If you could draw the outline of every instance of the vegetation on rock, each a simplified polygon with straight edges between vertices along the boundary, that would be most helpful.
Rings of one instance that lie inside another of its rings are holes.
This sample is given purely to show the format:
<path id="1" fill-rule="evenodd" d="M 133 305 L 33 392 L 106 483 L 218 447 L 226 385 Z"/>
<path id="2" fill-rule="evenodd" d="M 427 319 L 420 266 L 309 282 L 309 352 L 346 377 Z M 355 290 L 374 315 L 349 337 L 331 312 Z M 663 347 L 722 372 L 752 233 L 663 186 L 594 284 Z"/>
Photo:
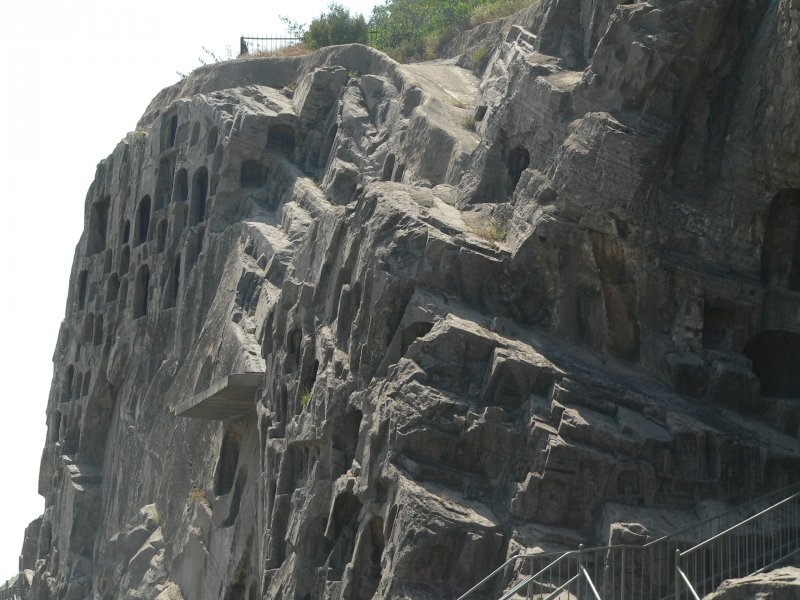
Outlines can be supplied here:
<path id="1" fill-rule="evenodd" d="M 481 222 L 473 224 L 471 227 L 473 231 L 476 235 L 494 243 L 501 242 L 505 242 L 508 233 L 506 228 L 500 222 L 495 219 L 491 219 L 487 222 Z"/>
<path id="2" fill-rule="evenodd" d="M 205 491 L 199 488 L 191 488 L 187 494 L 186 504 L 189 506 L 196 503 L 201 503 L 207 506 L 210 506 L 210 502 L 207 495 Z"/>
<path id="3" fill-rule="evenodd" d="M 373 46 L 388 53 L 398 60 L 408 60 L 416 58 L 435 58 L 445 43 L 452 39 L 458 32 L 490 20 L 506 16 L 535 3 L 531 0 L 385 0 L 384 4 L 374 7 L 370 22 L 370 41 Z"/>
<path id="4" fill-rule="evenodd" d="M 347 8 L 340 4 L 333 2 L 328 5 L 328 12 L 324 13 L 313 19 L 307 27 L 286 17 L 281 17 L 290 33 L 302 39 L 303 44 L 309 49 L 313 50 L 328 46 L 351 43 L 368 44 L 368 31 L 367 24 L 363 16 L 351 13 Z"/>

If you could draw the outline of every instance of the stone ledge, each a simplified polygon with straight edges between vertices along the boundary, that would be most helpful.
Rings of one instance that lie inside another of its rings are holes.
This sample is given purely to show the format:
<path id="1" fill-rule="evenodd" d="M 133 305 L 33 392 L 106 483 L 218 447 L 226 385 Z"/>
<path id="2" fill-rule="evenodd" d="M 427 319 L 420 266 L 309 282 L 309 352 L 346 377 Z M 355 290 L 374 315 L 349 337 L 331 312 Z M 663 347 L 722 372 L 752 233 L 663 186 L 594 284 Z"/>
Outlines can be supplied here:
<path id="1" fill-rule="evenodd" d="M 249 373 L 233 374 L 217 381 L 207 389 L 180 404 L 175 411 L 176 416 L 212 420 L 221 420 L 242 415 L 253 410 L 255 392 L 262 380 L 264 373 L 258 372 Z"/>

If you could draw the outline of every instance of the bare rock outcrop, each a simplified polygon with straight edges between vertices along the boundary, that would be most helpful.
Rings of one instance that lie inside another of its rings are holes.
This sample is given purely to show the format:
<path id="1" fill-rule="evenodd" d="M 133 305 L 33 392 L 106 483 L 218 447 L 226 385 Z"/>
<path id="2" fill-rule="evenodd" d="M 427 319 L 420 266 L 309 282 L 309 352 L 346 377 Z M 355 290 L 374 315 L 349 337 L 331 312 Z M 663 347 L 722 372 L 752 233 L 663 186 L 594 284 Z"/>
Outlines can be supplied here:
<path id="1" fill-rule="evenodd" d="M 351 44 L 292 59 L 246 59 L 203 68 L 156 97 L 136 129 L 99 165 L 86 199 L 85 230 L 76 250 L 67 309 L 58 341 L 39 485 L 47 510 L 26 532 L 20 568 L 29 570 L 32 599 L 455 598 L 513 552 L 528 549 L 565 549 L 633 532 L 644 540 L 664 533 L 665 524 L 692 522 L 712 503 L 737 502 L 797 480 L 800 473 L 800 102 L 800 3 L 796 0 L 651 0 L 647 2 L 543 0 L 529 10 L 456 38 L 442 60 L 404 66 L 369 48 Z M 482 44 L 489 52 L 486 64 L 469 65 L 470 50 Z"/>
<path id="2" fill-rule="evenodd" d="M 706 597 L 709 600 L 742 600 L 754 598 L 761 600 L 795 600 L 800 598 L 800 570 L 794 567 L 785 567 L 771 572 L 740 579 L 735 579 L 724 582 L 718 591 Z"/>

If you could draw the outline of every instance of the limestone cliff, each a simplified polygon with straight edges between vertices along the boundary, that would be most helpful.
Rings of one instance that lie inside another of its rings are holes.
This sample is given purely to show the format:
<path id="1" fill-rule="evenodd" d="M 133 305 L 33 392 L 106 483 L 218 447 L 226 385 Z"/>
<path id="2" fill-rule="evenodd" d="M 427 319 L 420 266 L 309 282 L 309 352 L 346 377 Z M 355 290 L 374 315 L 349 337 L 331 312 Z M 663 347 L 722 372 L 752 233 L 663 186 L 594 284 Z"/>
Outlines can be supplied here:
<path id="1" fill-rule="evenodd" d="M 304 57 L 247 59 L 205 67 L 157 96 L 137 126 L 99 166 L 85 202 L 85 231 L 77 246 L 66 313 L 57 345 L 39 487 L 47 510 L 26 532 L 20 567 L 32 578 L 30 599 L 173 599 L 454 598 L 520 548 L 573 548 L 582 542 L 605 543 L 616 521 L 637 521 L 652 534 L 697 517 L 712 502 L 733 502 L 798 479 L 800 468 L 800 0 L 542 0 L 530 9 L 456 37 L 438 62 L 402 65 L 363 45 L 328 48 Z"/>

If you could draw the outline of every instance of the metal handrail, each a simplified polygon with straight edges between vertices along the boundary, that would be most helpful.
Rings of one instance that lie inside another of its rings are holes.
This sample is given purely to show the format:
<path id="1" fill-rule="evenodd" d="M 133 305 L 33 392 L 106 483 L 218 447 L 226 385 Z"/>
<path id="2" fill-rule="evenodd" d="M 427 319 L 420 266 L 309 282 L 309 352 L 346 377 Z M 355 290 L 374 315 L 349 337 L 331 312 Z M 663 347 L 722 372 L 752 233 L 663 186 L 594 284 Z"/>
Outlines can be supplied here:
<path id="1" fill-rule="evenodd" d="M 500 600 L 508 600 L 513 597 L 516 593 L 530 584 L 534 579 L 533 575 L 525 579 L 503 595 Z"/>
<path id="2" fill-rule="evenodd" d="M 555 598 L 571 584 L 577 580 L 581 575 L 577 574 L 562 584 L 557 588 L 550 593 L 544 600 L 552 600 Z"/>
<path id="3" fill-rule="evenodd" d="M 675 598 L 679 600 L 681 587 L 685 587 L 695 598 L 714 590 L 726 579 L 751 575 L 762 572 L 784 561 L 789 557 L 800 552 L 800 491 L 721 531 L 686 550 L 675 552 Z"/>
<path id="4" fill-rule="evenodd" d="M 533 575 L 526 576 L 503 594 L 501 600 L 508 600 L 527 586 L 529 600 L 536 589 L 535 598 L 553 598 L 581 579 L 586 585 L 578 583 L 577 596 L 583 598 L 585 593 L 595 600 L 608 600 L 634 598 L 657 600 L 678 599 L 682 583 L 699 600 L 697 591 L 691 583 L 691 576 L 701 576 L 696 567 L 694 571 L 681 569 L 680 561 L 691 553 L 703 552 L 715 544 L 797 500 L 793 524 L 779 529 L 780 539 L 777 544 L 772 539 L 770 548 L 757 557 L 749 550 L 745 562 L 735 563 L 730 546 L 723 560 L 719 554 L 711 554 L 711 577 L 706 577 L 706 571 L 701 572 L 703 588 L 723 572 L 731 573 L 746 570 L 753 575 L 752 565 L 764 570 L 800 550 L 800 490 L 800 482 L 761 496 L 745 504 L 642 545 L 623 544 L 585 548 L 559 553 L 518 554 L 508 559 L 457 599 L 464 600 L 519 560 L 530 560 L 532 572 L 536 561 L 549 561 Z M 677 538 L 695 530 L 702 531 L 711 524 L 722 526 L 728 518 L 789 490 L 795 493 L 709 537 L 685 551 L 673 551 Z M 715 559 L 720 565 L 727 564 L 727 569 L 715 568 Z"/>
<path id="5" fill-rule="evenodd" d="M 519 559 L 528 556 L 523 554 L 518 554 L 511 557 L 489 574 L 483 579 L 461 595 L 457 600 L 463 600 L 475 591 L 492 579 L 509 565 Z"/>
<path id="6" fill-rule="evenodd" d="M 700 529 L 716 520 L 733 515 L 757 504 L 765 501 L 770 498 L 779 497 L 786 497 L 786 494 L 796 492 L 800 493 L 800 481 L 771 491 L 721 513 L 714 515 L 703 520 L 655 539 L 643 545 L 646 547 L 672 539 L 674 539 L 693 530 Z"/>
<path id="7" fill-rule="evenodd" d="M 529 559 L 534 558 L 539 559 L 552 556 L 556 559 L 539 572 L 529 577 L 532 578 L 540 575 L 544 572 L 551 566 L 559 562 L 567 556 L 576 553 L 576 551 L 568 551 L 566 552 L 550 552 L 530 554 L 517 554 L 508 559 L 483 579 L 461 595 L 457 600 L 463 600 L 475 591 L 487 583 L 505 569 L 509 565 L 514 562 L 521 559 Z"/>
<path id="8" fill-rule="evenodd" d="M 701 600 L 697 592 L 687 576 L 680 567 L 676 564 L 676 599 L 678 586 L 677 578 L 680 577 L 683 581 L 692 595 L 695 600 Z"/>
<path id="9" fill-rule="evenodd" d="M 717 534 L 682 552 L 680 555 L 682 557 L 690 553 L 707 546 L 726 535 L 744 527 L 749 524 L 759 519 L 759 518 L 800 497 L 800 493 L 797 493 L 752 516 Z"/>
<path id="10" fill-rule="evenodd" d="M 578 557 L 580 561 L 585 556 L 600 555 L 609 551 L 623 551 L 640 552 L 645 549 L 642 545 L 620 544 L 611 546 L 601 546 L 585 548 L 581 545 L 580 550 L 573 550 L 557 553 L 518 554 L 508 559 L 491 573 L 455 600 L 463 600 L 469 596 L 475 591 L 490 581 L 511 564 L 520 559 L 542 559 L 548 557 L 555 557 L 553 560 L 535 573 L 525 578 L 502 596 L 499 600 L 507 600 L 527 585 L 534 583 L 546 573 L 553 570 L 562 562 L 572 557 Z M 561 591 L 576 580 L 575 575 L 556 588 L 555 592 Z M 587 571 L 586 576 L 594 592 L 598 592 L 592 580 Z M 585 567 L 581 564 L 578 569 L 578 576 L 581 570 L 586 571 Z M 622 565 L 624 569 L 624 553 Z"/>
<path id="11" fill-rule="evenodd" d="M 581 573 L 588 585 L 594 596 L 595 600 L 601 600 L 601 598 L 592 579 L 584 566 L 581 566 Z"/>

